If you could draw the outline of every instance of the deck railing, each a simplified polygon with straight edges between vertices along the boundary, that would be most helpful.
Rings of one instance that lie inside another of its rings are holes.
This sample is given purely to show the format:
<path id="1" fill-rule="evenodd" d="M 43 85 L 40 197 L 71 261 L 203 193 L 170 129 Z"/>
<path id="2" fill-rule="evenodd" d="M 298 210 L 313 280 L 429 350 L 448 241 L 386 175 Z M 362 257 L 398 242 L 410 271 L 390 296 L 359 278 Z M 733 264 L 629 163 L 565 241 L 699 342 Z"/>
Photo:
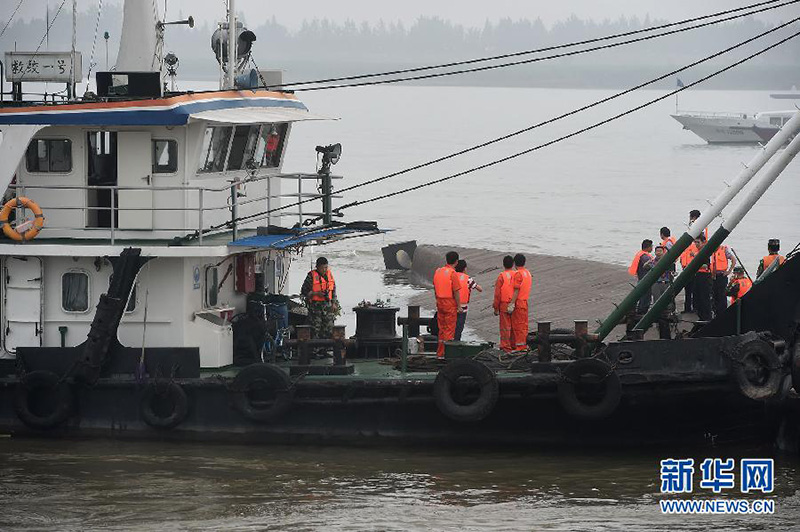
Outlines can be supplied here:
<path id="1" fill-rule="evenodd" d="M 318 174 L 289 173 L 291 174 L 278 174 L 233 180 L 223 186 L 131 186 L 107 185 L 47 185 L 13 184 L 8 187 L 16 196 L 30 195 L 35 201 L 35 190 L 83 191 L 83 205 L 56 205 L 43 202 L 38 203 L 47 217 L 48 213 L 61 212 L 83 212 L 83 216 L 75 216 L 75 225 L 56 225 L 46 222 L 44 230 L 79 231 L 84 233 L 103 234 L 114 244 L 120 231 L 136 231 L 138 238 L 149 232 L 172 233 L 176 236 L 196 234 L 199 242 L 203 242 L 205 232 L 209 229 L 229 222 L 227 229 L 232 231 L 234 241 L 240 227 L 239 216 L 246 208 L 247 224 L 265 220 L 268 225 L 276 218 L 296 216 L 300 226 L 309 217 L 318 217 L 324 215 L 297 204 L 295 210 L 272 211 L 280 207 L 284 198 L 294 203 L 301 200 L 323 199 L 323 194 L 303 191 L 303 182 L 319 180 Z M 122 212 L 156 213 L 163 212 L 195 213 L 182 218 L 194 220 L 175 227 L 152 224 L 152 229 L 120 228 L 118 218 Z M 180 192 L 182 200 L 182 205 L 165 207 L 147 206 L 119 206 L 119 193 L 152 192 L 154 201 L 159 193 Z M 273 179 L 292 180 L 297 182 L 296 191 L 273 194 Z M 110 198 L 109 205 L 89 205 L 88 195 L 92 192 L 106 192 Z M 241 194 L 240 187 L 265 182 L 266 190 L 253 196 Z M 90 224 L 92 217 L 90 213 L 109 212 L 107 225 Z M 223 217 L 217 214 L 226 211 L 230 214 Z M 251 209 L 254 204 L 262 208 Z M 342 179 L 339 175 L 333 179 Z"/>

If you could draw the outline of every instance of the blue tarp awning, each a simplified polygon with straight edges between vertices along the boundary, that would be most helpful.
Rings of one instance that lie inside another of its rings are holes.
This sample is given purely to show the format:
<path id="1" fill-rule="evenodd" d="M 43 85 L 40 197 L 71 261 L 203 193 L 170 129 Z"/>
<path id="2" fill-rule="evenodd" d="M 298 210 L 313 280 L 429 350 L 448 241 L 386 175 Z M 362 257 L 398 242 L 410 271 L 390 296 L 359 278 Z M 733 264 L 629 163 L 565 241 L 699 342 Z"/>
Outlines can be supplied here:
<path id="1" fill-rule="evenodd" d="M 349 238 L 379 234 L 387 232 L 376 227 L 370 227 L 359 224 L 355 226 L 347 225 L 336 227 L 313 230 L 298 231 L 292 234 L 280 234 L 258 235 L 246 237 L 230 242 L 228 246 L 283 250 L 307 245 L 324 244 Z"/>

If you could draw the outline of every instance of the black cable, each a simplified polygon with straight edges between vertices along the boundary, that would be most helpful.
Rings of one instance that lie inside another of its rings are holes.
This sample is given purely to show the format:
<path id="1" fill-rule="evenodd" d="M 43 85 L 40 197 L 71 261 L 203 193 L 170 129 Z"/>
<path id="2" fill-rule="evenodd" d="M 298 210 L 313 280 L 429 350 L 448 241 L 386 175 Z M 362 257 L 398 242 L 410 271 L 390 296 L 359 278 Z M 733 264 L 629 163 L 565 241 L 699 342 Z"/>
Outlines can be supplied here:
<path id="1" fill-rule="evenodd" d="M 24 1 L 25 0 L 20 0 L 16 7 L 12 13 L 9 19 L 5 25 L 0 33 L 0 37 L 2 37 L 13 20 L 17 12 L 18 12 Z"/>
<path id="2" fill-rule="evenodd" d="M 493 56 L 433 65 L 366 74 L 339 77 L 290 83 L 268 86 L 272 89 L 288 87 L 298 87 L 306 85 L 316 85 L 320 84 L 405 74 L 447 68 L 528 55 L 600 42 L 659 30 L 717 17 L 775 3 L 782 0 L 768 0 L 746 6 L 656 26 L 589 39 L 524 51 L 509 53 Z M 770 7 L 769 9 L 775 9 L 784 5 Z M 742 16 L 760 12 L 755 11 Z"/>
<path id="3" fill-rule="evenodd" d="M 581 55 L 596 51 L 610 49 L 660 38 L 726 22 L 740 18 L 794 4 L 800 0 L 791 0 L 786 3 L 740 14 L 688 27 L 614 43 L 540 57 L 473 68 L 437 73 L 374 81 L 367 81 L 354 83 L 294 89 L 294 92 L 305 92 L 391 84 L 412 81 L 417 81 L 464 74 L 481 72 L 546 61 L 550 60 Z"/>
<path id="4" fill-rule="evenodd" d="M 743 46 L 792 24 L 800 19 L 800 18 L 785 23 L 716 53 L 616 94 L 601 99 L 582 107 L 516 131 L 430 161 L 341 189 L 336 192 L 343 193 L 421 169 L 428 167 L 512 138 L 603 104 L 621 97 L 644 87 L 665 79 L 718 57 Z M 237 222 L 250 220 L 313 201 L 318 201 L 318 198 L 310 198 L 274 208 L 261 213 L 257 213 L 237 219 Z M 220 225 L 209 228 L 207 232 L 230 226 L 230 221 Z"/>
<path id="5" fill-rule="evenodd" d="M 33 54 L 32 58 L 35 58 L 39 53 L 40 49 L 48 35 L 50 30 L 54 24 L 63 8 L 67 0 L 62 0 L 57 11 L 54 16 L 47 28 L 45 33 L 42 38 L 34 53 Z M 25 71 L 23 73 L 18 82 L 22 82 L 25 76 Z"/>
<path id="6" fill-rule="evenodd" d="M 420 189 L 494 166 L 536 151 L 592 130 L 652 105 L 728 71 L 783 44 L 790 40 L 800 36 L 800 32 L 796 32 L 790 36 L 715 72 L 657 98 L 601 121 L 553 140 L 503 158 L 495 160 L 477 167 L 418 185 L 365 200 L 353 202 L 336 209 L 337 212 L 344 209 L 377 201 Z M 800 19 L 796 18 L 792 23 Z"/>

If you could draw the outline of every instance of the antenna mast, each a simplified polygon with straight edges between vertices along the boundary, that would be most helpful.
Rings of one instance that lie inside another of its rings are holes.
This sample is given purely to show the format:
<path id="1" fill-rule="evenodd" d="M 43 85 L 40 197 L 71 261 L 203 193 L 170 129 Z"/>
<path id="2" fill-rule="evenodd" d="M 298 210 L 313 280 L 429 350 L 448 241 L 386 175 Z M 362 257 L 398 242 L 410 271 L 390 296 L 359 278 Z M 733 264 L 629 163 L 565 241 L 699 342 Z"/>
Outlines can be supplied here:
<path id="1" fill-rule="evenodd" d="M 237 39 L 237 34 L 235 8 L 235 0 L 228 0 L 228 63 L 227 67 L 225 89 L 232 89 L 235 87 L 236 64 L 237 55 L 236 51 Z"/>

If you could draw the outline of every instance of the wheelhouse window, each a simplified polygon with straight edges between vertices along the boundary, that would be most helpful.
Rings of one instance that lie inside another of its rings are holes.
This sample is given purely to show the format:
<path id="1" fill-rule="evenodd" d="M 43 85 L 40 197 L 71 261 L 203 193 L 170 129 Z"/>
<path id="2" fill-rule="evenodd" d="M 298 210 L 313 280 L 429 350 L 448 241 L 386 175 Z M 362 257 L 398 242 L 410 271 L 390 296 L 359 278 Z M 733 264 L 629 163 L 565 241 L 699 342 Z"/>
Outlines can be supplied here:
<path id="1" fill-rule="evenodd" d="M 259 138 L 260 126 L 257 125 L 253 126 L 236 126 L 231 146 L 228 164 L 228 170 L 236 170 L 247 169 L 254 157 L 255 149 Z"/>
<path id="2" fill-rule="evenodd" d="M 257 166 L 264 168 L 277 168 L 280 164 L 282 154 L 288 129 L 288 124 L 266 124 L 261 127 L 261 131 L 255 148 L 255 152 L 253 158 Z"/>
<path id="3" fill-rule="evenodd" d="M 225 164 L 233 127 L 225 126 L 227 127 L 209 127 L 205 130 L 201 153 L 201 163 L 198 169 L 200 173 L 223 172 L 225 169 Z"/>
<path id="4" fill-rule="evenodd" d="M 61 301 L 62 309 L 66 312 L 71 312 L 80 313 L 88 311 L 89 307 L 89 277 L 88 273 L 81 271 L 66 272 L 62 276 L 62 294 Z"/>
<path id="5" fill-rule="evenodd" d="M 204 307 L 211 308 L 218 306 L 219 284 L 219 277 L 218 268 L 215 266 L 207 266 L 205 269 L 205 274 Z"/>
<path id="6" fill-rule="evenodd" d="M 178 166 L 178 150 L 177 141 L 173 140 L 157 140 L 152 141 L 153 156 L 152 169 L 152 173 L 176 173 Z"/>
<path id="7" fill-rule="evenodd" d="M 71 140 L 67 139 L 34 139 L 30 144 L 26 153 L 26 167 L 28 172 L 33 173 L 46 173 L 50 172 L 61 173 L 68 173 L 72 171 L 72 159 Z"/>

